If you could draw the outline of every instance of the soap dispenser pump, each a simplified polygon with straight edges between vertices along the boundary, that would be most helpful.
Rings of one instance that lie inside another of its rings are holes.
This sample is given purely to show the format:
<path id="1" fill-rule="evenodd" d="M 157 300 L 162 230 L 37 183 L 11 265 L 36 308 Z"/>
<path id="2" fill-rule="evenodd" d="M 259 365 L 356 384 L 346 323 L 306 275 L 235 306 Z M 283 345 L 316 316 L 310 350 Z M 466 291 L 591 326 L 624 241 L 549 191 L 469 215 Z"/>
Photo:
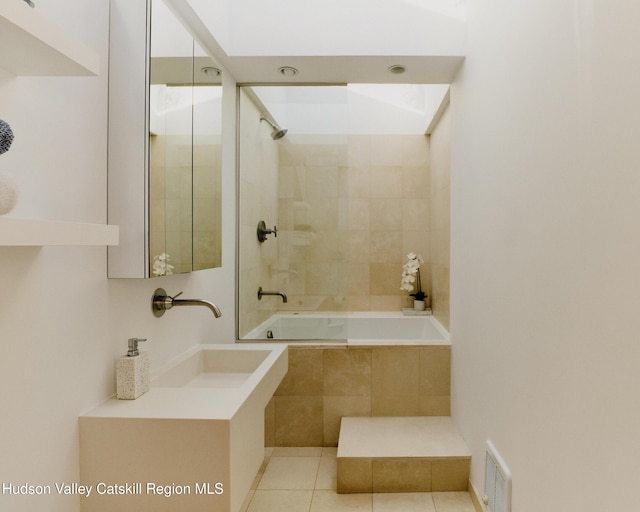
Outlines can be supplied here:
<path id="1" fill-rule="evenodd" d="M 116 378 L 117 392 L 116 394 L 118 399 L 136 399 L 150 389 L 150 366 L 149 357 L 146 352 L 140 352 L 138 348 L 138 343 L 146 341 L 146 339 L 134 338 L 128 339 L 128 351 L 126 355 L 118 359 L 116 363 Z"/>

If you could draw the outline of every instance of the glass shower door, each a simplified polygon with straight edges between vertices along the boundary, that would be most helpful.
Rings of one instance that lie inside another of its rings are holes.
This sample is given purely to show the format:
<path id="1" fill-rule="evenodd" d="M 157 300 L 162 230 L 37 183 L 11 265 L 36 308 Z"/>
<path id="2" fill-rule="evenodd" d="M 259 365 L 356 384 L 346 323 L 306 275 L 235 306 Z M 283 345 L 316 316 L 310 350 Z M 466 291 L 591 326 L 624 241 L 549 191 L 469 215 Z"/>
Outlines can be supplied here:
<path id="1" fill-rule="evenodd" d="M 346 338 L 345 313 L 347 309 L 347 163 L 348 153 L 347 138 L 333 123 L 343 123 L 346 119 L 346 99 L 338 88 L 324 87 L 256 87 L 240 89 L 239 222 L 239 338 L 275 340 L 340 340 Z M 310 89 L 333 89 L 333 110 L 319 104 L 314 116 L 309 116 L 308 98 L 327 92 Z M 258 241 L 257 230 L 261 220 L 269 230 L 278 232 L 267 234 L 263 242 Z M 278 137 L 283 126 L 287 128 L 286 136 Z M 258 299 L 259 288 L 268 293 Z"/>

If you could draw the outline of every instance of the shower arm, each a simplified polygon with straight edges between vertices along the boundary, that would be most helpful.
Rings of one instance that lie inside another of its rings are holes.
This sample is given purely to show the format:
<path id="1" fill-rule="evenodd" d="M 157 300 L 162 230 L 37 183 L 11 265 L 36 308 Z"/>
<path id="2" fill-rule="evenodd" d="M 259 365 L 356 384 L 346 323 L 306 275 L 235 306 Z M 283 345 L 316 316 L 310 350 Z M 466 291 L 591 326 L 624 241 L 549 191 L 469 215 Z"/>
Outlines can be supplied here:
<path id="1" fill-rule="evenodd" d="M 260 121 L 265 121 L 275 130 L 279 130 L 279 128 L 277 124 L 268 118 L 264 116 L 260 116 Z"/>
<path id="2" fill-rule="evenodd" d="M 287 133 L 287 129 L 282 128 L 276 123 L 264 115 L 260 116 L 260 121 L 264 121 L 268 123 L 272 128 L 271 138 L 275 141 L 281 139 Z"/>

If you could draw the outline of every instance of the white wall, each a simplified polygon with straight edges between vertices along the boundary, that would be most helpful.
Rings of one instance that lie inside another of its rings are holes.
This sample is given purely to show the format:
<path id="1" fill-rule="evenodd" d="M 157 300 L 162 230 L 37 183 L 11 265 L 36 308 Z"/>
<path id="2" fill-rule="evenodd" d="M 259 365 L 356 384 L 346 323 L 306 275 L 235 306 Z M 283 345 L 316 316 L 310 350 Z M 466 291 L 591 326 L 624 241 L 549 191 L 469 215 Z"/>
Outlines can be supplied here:
<path id="1" fill-rule="evenodd" d="M 640 243 L 638 232 L 640 179 L 638 141 L 640 122 L 640 50 L 636 42 L 640 4 L 631 0 L 557 2 L 553 0 L 520 1 L 478 0 L 470 3 L 468 19 L 468 57 L 452 89 L 452 146 L 451 331 L 453 347 L 453 414 L 473 452 L 472 479 L 476 487 L 483 488 L 484 441 L 491 438 L 513 472 L 513 512 L 639 510 L 640 410 L 638 403 L 640 384 L 640 317 L 638 310 Z"/>
<path id="2" fill-rule="evenodd" d="M 151 280 L 106 280 L 106 247 L 84 247 L 0 248 L 0 451 L 0 482 L 54 485 L 55 482 L 78 482 L 77 415 L 115 393 L 114 359 L 125 353 L 127 337 L 136 336 L 150 338 L 144 348 L 150 352 L 154 368 L 198 342 L 230 342 L 234 339 L 235 193 L 233 135 L 224 140 L 223 268 L 181 276 L 172 276 Z M 16 135 L 11 150 L 0 157 L 0 169 L 13 172 L 23 192 L 13 216 L 101 223 L 106 222 L 108 0 L 53 0 L 37 3 L 37 9 L 100 54 L 102 71 L 99 77 L 75 78 L 12 77 L 0 70 L 0 117 L 10 123 Z M 211 299 L 220 306 L 224 316 L 216 320 L 207 308 L 175 308 L 158 320 L 150 312 L 151 293 L 159 285 L 172 294 L 184 289 L 184 297 Z M 0 510 L 70 512 L 80 510 L 77 497 L 13 497 L 0 494 Z M 226 82 L 224 114 L 232 135 L 235 131 L 234 84 Z"/>

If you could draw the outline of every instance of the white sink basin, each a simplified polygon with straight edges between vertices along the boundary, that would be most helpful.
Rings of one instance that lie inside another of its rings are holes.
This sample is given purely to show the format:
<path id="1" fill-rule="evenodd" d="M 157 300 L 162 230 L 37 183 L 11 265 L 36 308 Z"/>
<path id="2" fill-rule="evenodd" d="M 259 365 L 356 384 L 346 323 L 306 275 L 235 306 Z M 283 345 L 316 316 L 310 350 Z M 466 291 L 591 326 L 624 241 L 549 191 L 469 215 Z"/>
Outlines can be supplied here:
<path id="1" fill-rule="evenodd" d="M 152 386 L 156 388 L 238 388 L 243 386 L 273 352 L 271 350 L 237 347 L 225 347 L 221 348 L 214 346 L 207 348 L 203 346 L 194 352 L 183 356 L 184 359 L 174 363 L 168 368 L 161 370 L 160 375 L 153 380 Z"/>

